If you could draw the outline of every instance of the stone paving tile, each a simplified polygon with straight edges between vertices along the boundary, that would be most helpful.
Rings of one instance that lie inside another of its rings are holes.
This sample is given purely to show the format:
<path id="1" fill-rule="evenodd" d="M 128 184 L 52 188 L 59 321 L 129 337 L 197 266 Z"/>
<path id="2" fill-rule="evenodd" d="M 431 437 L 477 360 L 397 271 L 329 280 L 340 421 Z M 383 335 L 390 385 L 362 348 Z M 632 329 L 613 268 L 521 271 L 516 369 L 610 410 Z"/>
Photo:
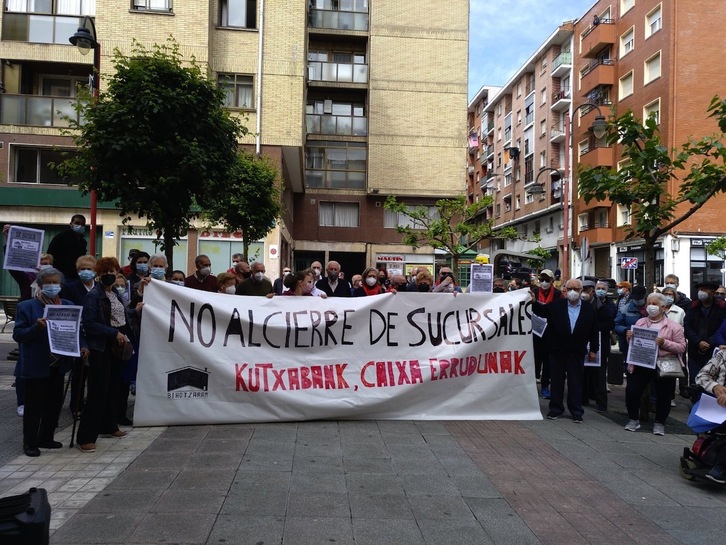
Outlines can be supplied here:
<path id="1" fill-rule="evenodd" d="M 453 520 L 444 520 L 438 519 L 434 520 L 420 519 L 416 519 L 425 541 L 426 545 L 493 545 L 493 541 L 476 519 L 467 520 L 458 518 Z"/>
<path id="2" fill-rule="evenodd" d="M 349 518 L 329 517 L 300 517 L 288 516 L 286 519 L 283 538 L 283 543 L 294 543 L 298 545 L 318 545 L 322 543 L 332 543 L 344 545 L 353 545 L 359 542 L 353 538 L 353 524 Z"/>
<path id="3" fill-rule="evenodd" d="M 419 545 L 424 542 L 424 538 L 421 529 L 415 520 L 411 519 L 387 519 L 383 525 L 375 516 L 373 520 L 369 520 L 358 518 L 353 518 L 353 533 L 356 545 Z"/>
<path id="4" fill-rule="evenodd" d="M 200 544 L 206 542 L 211 532 L 216 518 L 216 514 L 201 513 L 188 510 L 186 512 L 176 513 L 149 513 L 143 518 L 129 538 L 129 542 L 150 543 Z"/>
<path id="5" fill-rule="evenodd" d="M 290 495 L 287 511 L 287 517 L 312 517 L 316 518 L 323 517 L 339 517 L 350 519 L 351 515 L 347 493 L 314 493 L 300 492 Z"/>
<path id="6" fill-rule="evenodd" d="M 285 516 L 257 516 L 241 515 L 236 513 L 232 515 L 220 514 L 217 518 L 207 542 L 211 544 L 218 544 L 227 543 L 237 545 L 253 545 L 282 543 L 285 526 Z"/>

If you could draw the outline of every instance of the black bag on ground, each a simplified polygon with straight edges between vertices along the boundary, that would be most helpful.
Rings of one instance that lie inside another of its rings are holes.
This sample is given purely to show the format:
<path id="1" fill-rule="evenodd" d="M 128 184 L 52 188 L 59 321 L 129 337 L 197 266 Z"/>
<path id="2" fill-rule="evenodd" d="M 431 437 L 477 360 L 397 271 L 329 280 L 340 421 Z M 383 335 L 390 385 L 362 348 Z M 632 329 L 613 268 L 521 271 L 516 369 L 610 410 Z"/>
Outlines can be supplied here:
<path id="1" fill-rule="evenodd" d="M 49 545 L 49 529 L 51 513 L 51 509 L 45 489 L 30 488 L 28 493 L 0 498 L 0 542 L 4 545 Z"/>

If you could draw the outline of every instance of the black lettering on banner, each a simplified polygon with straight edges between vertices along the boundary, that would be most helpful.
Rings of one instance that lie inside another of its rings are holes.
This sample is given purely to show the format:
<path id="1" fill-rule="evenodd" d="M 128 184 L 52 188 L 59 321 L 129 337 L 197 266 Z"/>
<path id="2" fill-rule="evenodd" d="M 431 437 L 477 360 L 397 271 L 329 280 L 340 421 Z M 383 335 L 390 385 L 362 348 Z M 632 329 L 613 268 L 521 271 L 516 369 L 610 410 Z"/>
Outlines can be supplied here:
<path id="1" fill-rule="evenodd" d="M 239 336 L 240 344 L 243 348 L 245 345 L 244 336 L 242 330 L 241 319 L 238 311 L 235 307 L 229 321 L 228 325 L 226 329 L 224 341 L 223 346 L 227 346 L 229 337 L 234 335 Z"/>
<path id="2" fill-rule="evenodd" d="M 273 343 L 269 338 L 267 334 L 268 323 L 273 317 L 278 315 L 282 315 L 282 312 L 274 312 L 274 313 L 267 315 L 263 323 L 263 337 L 269 346 L 275 348 L 280 348 L 280 346 Z"/>
<path id="3" fill-rule="evenodd" d="M 209 348 L 214 342 L 216 335 L 216 320 L 213 307 L 209 304 L 205 304 L 200 307 L 199 312 L 197 318 L 197 334 L 199 341 L 205 348 Z M 211 338 L 209 342 L 205 342 L 202 336 L 202 326 L 204 313 L 205 311 L 209 312 L 211 320 L 212 332 Z"/>
<path id="4" fill-rule="evenodd" d="M 416 324 L 414 320 L 414 316 L 425 312 L 425 307 L 420 307 L 410 312 L 407 316 L 407 320 L 412 327 L 413 327 L 420 333 L 421 337 L 420 341 L 415 343 L 411 342 L 409 344 L 410 347 L 414 347 L 423 345 L 426 340 L 426 336 L 425 331 Z"/>
<path id="5" fill-rule="evenodd" d="M 171 300 L 170 321 L 168 341 L 173 343 L 174 339 L 177 311 L 182 321 L 186 327 L 189 334 L 189 342 L 194 343 L 194 335 L 192 322 L 194 314 L 194 302 L 190 302 L 189 320 L 186 319 L 182 310 L 174 298 Z"/>
<path id="6" fill-rule="evenodd" d="M 369 334 L 370 344 L 373 345 L 377 343 L 381 339 L 385 333 L 386 325 L 386 321 L 384 315 L 376 309 L 370 309 L 369 328 Z M 381 326 L 380 333 L 377 332 L 375 338 L 373 329 L 374 327 L 374 316 L 380 319 Z"/>
<path id="7" fill-rule="evenodd" d="M 345 341 L 345 332 L 352 329 L 352 324 L 348 323 L 348 313 L 353 313 L 356 311 L 353 309 L 347 309 L 343 311 L 343 325 L 341 335 L 341 345 L 351 345 L 355 344 L 351 341 Z"/>
<path id="8" fill-rule="evenodd" d="M 249 322 L 248 327 L 248 346 L 252 347 L 253 346 L 258 347 L 262 345 L 253 341 L 254 321 L 254 317 L 253 312 L 250 308 L 248 311 Z"/>

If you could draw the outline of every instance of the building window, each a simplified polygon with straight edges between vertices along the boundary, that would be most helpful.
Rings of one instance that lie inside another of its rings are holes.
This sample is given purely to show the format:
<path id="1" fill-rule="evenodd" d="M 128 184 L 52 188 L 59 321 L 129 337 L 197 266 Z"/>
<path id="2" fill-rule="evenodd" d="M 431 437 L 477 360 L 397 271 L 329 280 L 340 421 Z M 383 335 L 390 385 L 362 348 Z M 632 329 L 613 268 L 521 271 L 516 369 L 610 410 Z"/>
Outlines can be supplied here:
<path id="1" fill-rule="evenodd" d="M 644 84 L 647 84 L 660 77 L 661 75 L 661 55 L 659 51 L 658 53 L 649 59 L 645 61 L 644 78 Z"/>
<path id="2" fill-rule="evenodd" d="M 540 168 L 546 166 L 546 151 L 542 151 L 541 153 L 540 151 Z"/>
<path id="3" fill-rule="evenodd" d="M 630 207 L 623 205 L 618 205 L 618 209 L 617 226 L 619 227 L 621 226 L 630 225 Z"/>
<path id="4" fill-rule="evenodd" d="M 95 16 L 96 0 L 77 0 L 65 1 L 61 0 L 54 2 L 50 0 L 6 0 L 6 12 L 67 15 L 82 15 Z"/>
<path id="5" fill-rule="evenodd" d="M 364 189 L 366 181 L 367 149 L 366 144 L 357 142 L 322 142 L 315 142 L 316 146 L 307 146 L 306 151 L 306 187 L 311 188 L 344 189 Z"/>
<path id="6" fill-rule="evenodd" d="M 626 97 L 633 93 L 633 72 L 631 71 L 630 73 L 622 77 L 619 81 L 619 99 L 621 100 Z"/>
<path id="7" fill-rule="evenodd" d="M 503 109 L 502 103 L 499 103 L 497 107 L 497 115 L 500 116 L 501 116 Z"/>
<path id="8" fill-rule="evenodd" d="M 655 33 L 662 29 L 662 19 L 661 6 L 659 5 L 646 16 L 645 27 L 645 37 L 646 39 Z"/>
<path id="9" fill-rule="evenodd" d="M 319 226 L 330 227 L 359 227 L 359 204 L 357 203 L 320 202 L 319 209 Z"/>
<path id="10" fill-rule="evenodd" d="M 142 11 L 151 11 L 172 12 L 172 0 L 132 0 L 132 9 Z"/>
<path id="11" fill-rule="evenodd" d="M 424 229 L 425 226 L 404 213 L 399 213 L 386 209 L 384 212 L 384 228 L 409 227 L 413 229 Z M 428 218 L 430 220 L 435 220 L 440 218 L 437 206 L 420 206 L 407 205 L 408 211 L 413 211 L 422 208 L 426 209 Z"/>
<path id="12" fill-rule="evenodd" d="M 499 203 L 497 203 L 495 207 L 495 217 L 498 218 L 500 217 L 501 213 L 501 204 Z"/>
<path id="13" fill-rule="evenodd" d="M 546 121 L 544 118 L 540 123 L 540 134 L 541 136 L 545 136 L 547 131 L 546 125 Z"/>
<path id="14" fill-rule="evenodd" d="M 585 231 L 589 229 L 588 220 L 588 215 L 589 214 L 586 213 L 578 215 L 578 232 L 580 232 Z"/>
<path id="15" fill-rule="evenodd" d="M 520 210 L 521 208 L 521 199 L 520 195 L 517 195 L 515 199 L 515 210 Z M 526 223 L 524 226 L 525 232 L 525 237 L 526 235 Z"/>
<path id="16" fill-rule="evenodd" d="M 308 134 L 333 134 L 351 136 L 367 136 L 367 120 L 364 113 L 364 103 L 327 100 L 310 100 L 306 106 L 306 129 Z M 477 147 L 477 158 L 479 155 L 479 148 Z"/>
<path id="17" fill-rule="evenodd" d="M 11 146 L 10 151 L 11 173 L 11 182 L 20 183 L 66 185 L 70 182 L 64 177 L 51 165 L 57 165 L 69 158 L 68 154 L 75 154 L 75 152 L 67 150 L 35 148 L 20 146 Z"/>
<path id="18" fill-rule="evenodd" d="M 541 104 L 546 104 L 547 100 L 547 89 L 545 88 L 541 90 Z"/>
<path id="19" fill-rule="evenodd" d="M 621 35 L 620 40 L 620 58 L 622 58 L 629 53 L 634 50 L 634 27 L 631 27 L 625 34 Z"/>
<path id="20" fill-rule="evenodd" d="M 533 193 L 529 192 L 528 191 L 525 195 L 525 204 L 530 204 L 534 202 L 534 197 Z"/>
<path id="21" fill-rule="evenodd" d="M 660 98 L 647 105 L 643 107 L 643 117 L 644 121 L 648 118 L 652 117 L 657 125 L 660 121 Z"/>
<path id="22" fill-rule="evenodd" d="M 243 28 L 253 29 L 257 28 L 256 23 L 256 0 L 220 0 L 220 26 L 224 27 Z"/>
<path id="23" fill-rule="evenodd" d="M 522 121 L 522 114 L 521 110 L 518 110 L 517 113 L 517 125 L 520 125 Z"/>
<path id="24" fill-rule="evenodd" d="M 225 95 L 224 104 L 226 108 L 251 109 L 254 107 L 253 96 L 253 77 L 239 74 L 218 74 L 218 86 L 224 90 Z"/>
<path id="25" fill-rule="evenodd" d="M 513 174 L 509 173 L 504 176 L 504 187 L 510 186 L 512 183 L 512 175 Z"/>
<path id="26" fill-rule="evenodd" d="M 634 7 L 635 3 L 635 0 L 620 0 L 620 12 L 621 16 Z"/>

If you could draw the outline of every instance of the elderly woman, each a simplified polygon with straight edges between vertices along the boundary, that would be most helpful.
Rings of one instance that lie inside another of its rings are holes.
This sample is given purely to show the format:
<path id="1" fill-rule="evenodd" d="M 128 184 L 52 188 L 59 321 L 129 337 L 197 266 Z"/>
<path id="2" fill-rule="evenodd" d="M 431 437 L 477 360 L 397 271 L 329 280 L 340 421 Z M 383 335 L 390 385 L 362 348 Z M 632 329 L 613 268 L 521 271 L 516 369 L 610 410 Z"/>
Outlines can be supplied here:
<path id="1" fill-rule="evenodd" d="M 40 455 L 40 448 L 57 449 L 62 447 L 61 443 L 54 440 L 54 433 L 57 426 L 63 401 L 63 386 L 65 373 L 71 369 L 73 358 L 52 354 L 49 345 L 46 320 L 43 316 L 46 305 L 74 305 L 71 301 L 59 297 L 64 275 L 58 270 L 51 267 L 40 271 L 36 278 L 39 289 L 36 297 L 22 302 L 18 305 L 13 333 L 13 339 L 19 343 L 19 376 L 25 380 L 26 393 L 23 420 L 23 449 L 27 456 L 35 457 Z M 83 346 L 82 355 L 87 355 L 88 350 Z M 86 341 L 81 338 L 82 346 Z"/>
<path id="2" fill-rule="evenodd" d="M 217 285 L 219 293 L 224 293 L 234 295 L 236 288 L 236 275 L 232 273 L 224 272 L 217 275 Z"/>
<path id="3" fill-rule="evenodd" d="M 626 391 L 626 404 L 629 420 L 625 427 L 627 431 L 635 432 L 640 428 L 639 415 L 640 400 L 643 393 L 650 383 L 654 383 L 657 400 L 655 420 L 653 427 L 653 435 L 665 436 L 665 424 L 671 408 L 670 400 L 675 387 L 675 378 L 657 376 L 657 369 L 650 369 L 645 367 L 628 364 L 627 368 L 628 376 Z M 667 306 L 665 295 L 658 293 L 652 293 L 647 296 L 646 308 L 647 316 L 638 320 L 634 326 L 657 330 L 658 359 L 675 359 L 682 366 L 680 356 L 686 349 L 686 342 L 683 327 L 666 316 Z M 628 330 L 625 335 L 629 343 L 632 336 L 632 330 Z"/>
<path id="4" fill-rule="evenodd" d="M 382 294 L 387 292 L 386 287 L 380 281 L 380 271 L 372 267 L 368 267 L 362 274 L 362 281 L 359 287 L 353 290 L 353 297 L 360 297 Z"/>
<path id="5" fill-rule="evenodd" d="M 78 275 L 78 279 L 69 282 L 64 285 L 62 295 L 66 299 L 72 301 L 74 305 L 82 306 L 83 302 L 87 293 L 94 287 L 96 275 L 94 270 L 96 261 L 95 257 L 91 255 L 82 255 L 76 261 L 76 268 Z"/>
<path id="6" fill-rule="evenodd" d="M 426 269 L 420 269 L 415 278 L 416 291 L 426 293 L 431 292 L 432 287 L 434 284 L 433 275 Z"/>
<path id="7" fill-rule="evenodd" d="M 82 322 L 90 350 L 89 367 L 89 388 L 78 431 L 77 441 L 79 450 L 86 453 L 95 452 L 97 439 L 100 433 L 114 437 L 124 437 L 127 433 L 120 430 L 116 422 L 118 399 L 123 363 L 121 359 L 121 353 L 131 334 L 129 323 L 130 317 L 138 315 L 142 302 L 133 310 L 127 310 L 113 289 L 120 267 L 115 257 L 103 257 L 96 263 L 96 273 L 100 283 L 89 292 L 84 301 Z"/>

